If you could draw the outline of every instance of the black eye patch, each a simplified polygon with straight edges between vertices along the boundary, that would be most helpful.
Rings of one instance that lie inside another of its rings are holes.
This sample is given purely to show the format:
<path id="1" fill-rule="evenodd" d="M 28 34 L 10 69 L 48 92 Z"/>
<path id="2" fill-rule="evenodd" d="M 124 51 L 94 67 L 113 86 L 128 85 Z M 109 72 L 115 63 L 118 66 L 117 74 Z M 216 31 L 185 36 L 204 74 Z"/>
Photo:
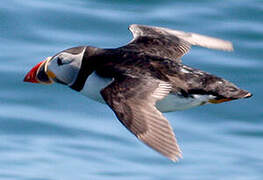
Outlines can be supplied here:
<path id="1" fill-rule="evenodd" d="M 58 57 L 57 59 L 57 63 L 59 67 L 60 66 L 63 65 L 62 60 L 62 59 Z"/>

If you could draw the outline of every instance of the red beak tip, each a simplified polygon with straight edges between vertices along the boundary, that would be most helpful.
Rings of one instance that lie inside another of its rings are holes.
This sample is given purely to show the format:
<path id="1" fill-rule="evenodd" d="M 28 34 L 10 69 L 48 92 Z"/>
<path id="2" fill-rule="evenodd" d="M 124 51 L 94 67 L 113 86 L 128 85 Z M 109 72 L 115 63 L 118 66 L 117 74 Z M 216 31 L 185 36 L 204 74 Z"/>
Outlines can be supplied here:
<path id="1" fill-rule="evenodd" d="M 24 79 L 24 82 L 39 83 L 36 78 L 37 74 L 37 72 L 39 68 L 45 61 L 43 61 L 39 63 L 30 70 L 26 75 Z"/>
<path id="2" fill-rule="evenodd" d="M 31 80 L 30 76 L 26 75 L 24 79 L 22 80 L 25 82 L 32 82 L 32 78 Z"/>
<path id="3" fill-rule="evenodd" d="M 26 75 L 23 81 L 25 82 L 36 83 L 37 83 L 37 80 L 34 78 L 30 76 L 32 75 Z"/>

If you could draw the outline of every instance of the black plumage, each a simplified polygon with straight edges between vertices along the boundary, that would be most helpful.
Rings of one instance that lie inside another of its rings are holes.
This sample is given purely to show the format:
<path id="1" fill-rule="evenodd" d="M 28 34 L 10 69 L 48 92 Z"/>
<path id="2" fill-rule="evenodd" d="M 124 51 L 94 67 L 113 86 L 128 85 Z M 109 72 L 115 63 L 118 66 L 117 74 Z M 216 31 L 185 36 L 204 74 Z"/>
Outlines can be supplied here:
<path id="1" fill-rule="evenodd" d="M 113 78 L 113 82 L 101 90 L 101 94 L 105 101 L 112 109 L 122 124 L 147 145 L 171 159 L 176 160 L 181 157 L 181 153 L 170 124 L 155 106 L 156 102 L 164 98 L 169 94 L 174 94 L 183 98 L 195 98 L 195 95 L 211 95 L 212 99 L 208 102 L 217 103 L 235 99 L 250 97 L 250 93 L 221 78 L 197 69 L 189 67 L 181 63 L 181 57 L 190 50 L 191 45 L 197 45 L 209 48 L 231 51 L 233 48 L 230 42 L 197 34 L 178 31 L 162 28 L 138 25 L 131 25 L 130 28 L 135 38 L 128 44 L 122 47 L 114 49 L 101 49 L 93 47 L 79 47 L 67 50 L 66 51 L 71 53 L 78 52 L 86 48 L 77 80 L 70 87 L 76 90 L 81 91 L 89 75 L 95 72 L 99 76 L 103 78 Z"/>

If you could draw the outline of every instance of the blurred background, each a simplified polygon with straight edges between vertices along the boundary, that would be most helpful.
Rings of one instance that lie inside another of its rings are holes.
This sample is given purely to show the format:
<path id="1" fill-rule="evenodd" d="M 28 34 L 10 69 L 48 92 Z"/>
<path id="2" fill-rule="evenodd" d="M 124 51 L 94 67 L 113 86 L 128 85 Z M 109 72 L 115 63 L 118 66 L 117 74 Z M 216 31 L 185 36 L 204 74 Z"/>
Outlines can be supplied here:
<path id="1" fill-rule="evenodd" d="M 0 2 L 0 139 L 0 179 L 9 180 L 73 180 L 94 180 L 105 179 L 109 180 L 160 179 L 242 179 L 263 180 L 263 116 L 262 103 L 263 63 L 262 58 L 263 36 L 263 0 L 230 0 L 226 1 L 216 0 L 191 0 L 187 1 L 171 0 L 153 0 L 149 1 L 131 0 L 31 0 L 24 1 L 16 0 L 9 0 Z M 128 29 L 128 25 L 133 23 L 167 27 L 180 30 L 199 33 L 229 40 L 234 43 L 235 51 L 230 53 L 193 47 L 191 52 L 183 58 L 183 62 L 188 65 L 215 74 L 233 82 L 242 88 L 246 89 L 254 94 L 253 98 L 214 105 L 208 105 L 185 111 L 181 111 L 165 114 L 172 124 L 185 158 L 176 163 L 170 161 L 144 145 L 122 126 L 113 113 L 107 106 L 92 101 L 66 87 L 59 85 L 46 86 L 21 82 L 25 74 L 37 63 L 45 58 L 70 47 L 82 45 L 90 45 L 105 48 L 111 48 L 121 46 L 127 43 L 133 38 Z"/>

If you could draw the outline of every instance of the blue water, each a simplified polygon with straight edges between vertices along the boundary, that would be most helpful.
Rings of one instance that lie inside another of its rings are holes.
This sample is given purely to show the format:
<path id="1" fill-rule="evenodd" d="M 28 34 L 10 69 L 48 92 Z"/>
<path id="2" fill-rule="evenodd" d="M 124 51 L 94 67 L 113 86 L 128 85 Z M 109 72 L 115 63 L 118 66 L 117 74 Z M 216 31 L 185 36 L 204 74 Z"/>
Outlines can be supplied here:
<path id="1" fill-rule="evenodd" d="M 0 179 L 7 180 L 93 180 L 105 179 L 110 180 L 187 179 L 199 180 L 224 179 L 259 180 L 263 179 L 263 112 L 262 107 L 263 61 L 262 57 L 263 37 L 263 0 L 231 0 L 227 1 L 215 0 L 193 0 L 189 1 L 161 0 L 144 1 L 134 0 L 102 0 L 98 1 L 88 0 L 28 0 L 24 1 L 14 0 L 0 2 L 0 140 Z M 234 43 L 235 51 L 231 53 L 210 50 L 194 47 L 191 52 L 183 58 L 185 64 L 204 70 L 225 78 L 250 91 L 254 94 L 253 98 L 215 105 L 208 105 L 189 110 L 165 114 L 172 124 L 182 150 L 184 158 L 177 163 L 173 163 L 141 143 L 121 125 L 112 112 L 107 106 L 94 102 L 61 85 L 44 86 L 22 82 L 25 73 L 38 62 L 66 48 L 82 45 L 89 45 L 107 48 L 120 46 L 130 41 L 131 35 L 127 28 L 132 23 L 162 26 L 187 31 L 200 33 L 229 40 Z"/>

